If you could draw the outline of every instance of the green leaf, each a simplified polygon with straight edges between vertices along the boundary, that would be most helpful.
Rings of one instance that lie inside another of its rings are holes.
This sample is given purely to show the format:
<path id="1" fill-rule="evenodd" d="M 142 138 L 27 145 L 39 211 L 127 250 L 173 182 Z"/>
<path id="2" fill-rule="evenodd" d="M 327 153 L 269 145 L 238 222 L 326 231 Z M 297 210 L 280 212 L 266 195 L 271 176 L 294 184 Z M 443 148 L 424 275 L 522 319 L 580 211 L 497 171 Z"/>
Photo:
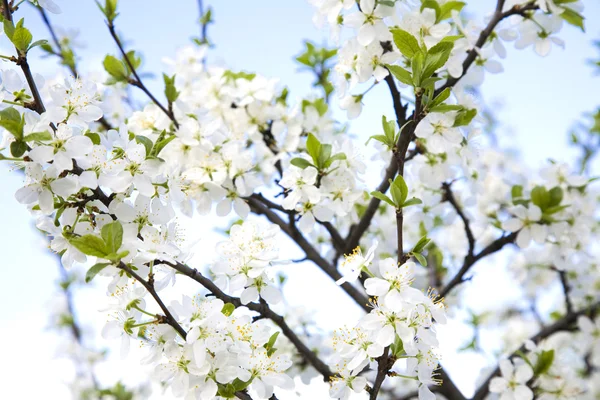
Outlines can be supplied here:
<path id="1" fill-rule="evenodd" d="M 391 29 L 390 31 L 393 36 L 393 40 L 395 44 L 403 55 L 409 59 L 412 59 L 416 53 L 421 52 L 419 44 L 416 38 L 411 34 L 401 29 Z"/>
<path id="2" fill-rule="evenodd" d="M 390 191 L 392 195 L 394 202 L 397 206 L 401 206 L 405 201 L 408 196 L 408 188 L 402 176 L 398 175 L 393 182 L 390 179 Z"/>
<path id="3" fill-rule="evenodd" d="M 437 16 L 437 22 L 444 20 L 452 16 L 452 11 L 456 10 L 456 11 L 460 12 L 462 10 L 466 3 L 461 1 L 449 1 L 440 6 L 440 12 Z"/>
<path id="4" fill-rule="evenodd" d="M 236 392 L 242 391 L 244 390 L 251 384 L 252 380 L 253 379 L 249 379 L 246 383 L 246 381 L 243 381 L 238 378 L 237 378 L 231 383 L 235 389 Z"/>
<path id="5" fill-rule="evenodd" d="M 402 355 L 405 353 L 403 343 L 399 336 L 396 336 L 394 342 L 390 347 L 390 349 L 393 355 L 397 357 Z"/>
<path id="6" fill-rule="evenodd" d="M 31 33 L 27 28 L 23 27 L 17 27 L 14 32 L 11 39 L 12 42 L 19 51 L 25 53 L 29 47 L 32 41 L 33 37 Z"/>
<path id="7" fill-rule="evenodd" d="M 474 118 L 477 114 L 477 109 L 466 109 L 468 110 L 463 110 L 459 112 L 456 116 L 454 124 L 454 127 L 464 126 L 469 125 Z"/>
<path id="8" fill-rule="evenodd" d="M 373 139 L 382 143 L 386 145 L 390 148 L 392 148 L 394 144 L 394 143 L 389 140 L 385 135 L 373 135 L 372 137 L 371 135 L 365 144 L 368 144 L 371 139 Z"/>
<path id="9" fill-rule="evenodd" d="M 563 190 L 559 187 L 557 186 L 552 188 L 549 192 L 550 200 L 548 206 L 549 207 L 553 207 L 558 206 L 561 202 L 563 198 Z"/>
<path id="10" fill-rule="evenodd" d="M 3 22 L 4 31 L 8 38 L 12 40 L 15 30 L 15 28 L 14 24 L 10 21 L 5 19 Z"/>
<path id="11" fill-rule="evenodd" d="M 136 137 L 135 135 L 135 139 L 138 144 L 143 144 L 145 148 L 146 152 L 146 157 L 150 156 L 153 148 L 153 143 L 150 139 L 146 137 L 141 135 L 137 135 Z"/>
<path id="12" fill-rule="evenodd" d="M 437 19 L 441 12 L 441 10 L 439 4 L 434 0 L 425 0 L 422 2 L 421 9 L 421 13 L 425 8 L 429 8 L 434 10 L 436 15 L 436 19 Z"/>
<path id="13" fill-rule="evenodd" d="M 339 161 L 346 160 L 347 158 L 345 154 L 346 153 L 337 153 L 329 158 L 325 163 L 324 168 L 329 168 L 334 161 Z"/>
<path id="14" fill-rule="evenodd" d="M 94 145 L 100 145 L 101 143 L 101 138 L 99 134 L 94 132 L 89 132 L 85 133 L 85 136 L 89 137 Z"/>
<path id="15" fill-rule="evenodd" d="M 12 107 L 8 107 L 0 112 L 0 125 L 11 133 L 18 140 L 16 141 L 21 141 L 23 137 L 23 128 L 25 123 L 24 118 L 19 112 Z"/>
<path id="16" fill-rule="evenodd" d="M 225 315 L 226 316 L 231 316 L 235 309 L 235 306 L 231 303 L 225 303 L 221 311 L 221 313 Z"/>
<path id="17" fill-rule="evenodd" d="M 124 251 L 119 253 L 113 253 L 115 252 L 106 255 L 104 258 L 113 262 L 118 261 L 125 257 L 129 254 L 129 251 L 127 250 Z"/>
<path id="18" fill-rule="evenodd" d="M 114 221 L 103 226 L 101 230 L 101 236 L 105 243 L 107 251 L 111 253 L 116 253 L 120 248 L 122 244 L 123 238 L 123 227 L 119 221 Z"/>
<path id="19" fill-rule="evenodd" d="M 412 254 L 423 267 L 425 267 L 428 265 L 427 262 L 426 258 L 421 254 L 419 253 L 414 253 Z"/>
<path id="20" fill-rule="evenodd" d="M 44 39 L 40 40 L 38 40 L 34 42 L 28 47 L 27 51 L 28 51 L 35 47 L 39 46 L 43 46 L 48 44 L 48 41 Z"/>
<path id="21" fill-rule="evenodd" d="M 551 201 L 550 194 L 545 187 L 541 186 L 537 186 L 532 189 L 531 194 L 531 199 L 533 204 L 537 206 L 543 211 L 548 207 Z"/>
<path id="22" fill-rule="evenodd" d="M 318 159 L 320 152 L 321 144 L 317 138 L 311 133 L 309 133 L 307 138 L 306 145 L 307 151 L 308 153 L 312 158 L 315 165 L 318 165 Z"/>
<path id="23" fill-rule="evenodd" d="M 70 245 L 71 244 L 84 254 L 92 256 L 100 257 L 104 257 L 111 252 L 107 251 L 106 245 L 103 240 L 99 237 L 90 234 L 82 236 L 73 238 L 69 240 Z"/>
<path id="24" fill-rule="evenodd" d="M 111 55 L 108 55 L 104 58 L 103 65 L 108 74 L 110 75 L 118 81 L 122 81 L 126 79 L 129 75 L 125 66 L 122 61 Z"/>
<path id="25" fill-rule="evenodd" d="M 384 194 L 379 191 L 374 191 L 370 193 L 372 196 L 380 200 L 385 202 L 394 207 L 396 207 L 396 206 L 392 200 Z"/>
<path id="26" fill-rule="evenodd" d="M 176 135 L 172 135 L 168 137 L 159 141 L 158 139 L 153 148 L 151 152 L 151 155 L 157 157 L 164 147 L 169 143 L 176 138 Z"/>
<path id="27" fill-rule="evenodd" d="M 263 347 L 267 350 L 267 355 L 270 356 L 277 350 L 274 347 L 276 340 L 280 333 L 279 330 L 272 335 L 271 336 L 268 341 Z"/>
<path id="28" fill-rule="evenodd" d="M 449 88 L 445 88 L 442 92 L 435 97 L 428 106 L 430 109 L 441 104 L 448 99 L 451 93 L 451 89 Z"/>
<path id="29" fill-rule="evenodd" d="M 414 247 L 412 251 L 412 252 L 417 253 L 421 253 L 423 249 L 428 245 L 431 240 L 431 239 L 426 236 L 424 236 L 420 238 L 420 239 Z"/>
<path id="30" fill-rule="evenodd" d="M 330 158 L 332 149 L 332 146 L 328 144 L 322 144 L 320 148 L 318 159 L 317 167 L 320 169 L 324 169 L 325 167 L 326 161 Z"/>
<path id="31" fill-rule="evenodd" d="M 555 354 L 554 353 L 554 349 L 549 350 L 543 350 L 539 356 L 535 365 L 534 370 L 534 374 L 537 376 L 547 373 L 552 365 L 554 358 Z"/>
<path id="32" fill-rule="evenodd" d="M 402 204 L 402 208 L 407 207 L 414 205 L 422 204 L 422 202 L 420 199 L 416 198 L 411 198 Z"/>
<path id="33" fill-rule="evenodd" d="M 425 55 L 422 53 L 417 53 L 412 59 L 411 65 L 412 71 L 413 82 L 413 86 L 417 87 L 421 87 L 422 78 L 423 66 L 425 59 Z"/>
<path id="34" fill-rule="evenodd" d="M 25 152 L 27 149 L 27 145 L 25 142 L 16 140 L 18 141 L 11 142 L 10 147 L 10 151 L 12 156 L 17 158 L 22 156 Z"/>
<path id="35" fill-rule="evenodd" d="M 565 7 L 563 12 L 558 15 L 565 20 L 568 23 L 574 26 L 578 27 L 583 31 L 585 31 L 584 22 L 584 17 L 575 11 L 569 8 Z"/>
<path id="36" fill-rule="evenodd" d="M 403 68 L 399 66 L 393 65 L 386 65 L 386 66 L 393 76 L 401 82 L 408 85 L 413 86 L 413 78 L 410 72 Z"/>
<path id="37" fill-rule="evenodd" d="M 163 73 L 163 77 L 165 85 L 165 95 L 169 103 L 172 103 L 176 101 L 180 93 L 176 90 L 175 83 L 175 74 L 171 77 Z"/>
<path id="38" fill-rule="evenodd" d="M 44 131 L 40 132 L 34 132 L 24 136 L 23 141 L 27 142 L 32 141 L 45 141 L 52 140 L 52 135 L 47 131 Z"/>
<path id="39" fill-rule="evenodd" d="M 105 5 L 103 8 L 100 3 L 100 1 L 96 0 L 96 3 L 100 9 L 106 17 L 109 22 L 112 22 L 119 15 L 116 11 L 117 7 L 117 0 L 107 0 L 105 1 Z"/>
<path id="40" fill-rule="evenodd" d="M 302 169 L 313 166 L 309 161 L 303 158 L 296 157 L 291 160 L 290 163 L 295 166 Z"/>
<path id="41" fill-rule="evenodd" d="M 429 109 L 430 112 L 434 112 L 443 113 L 454 111 L 460 111 L 464 109 L 464 107 L 460 105 L 443 104 L 435 106 Z"/>
<path id="42" fill-rule="evenodd" d="M 91 282 L 98 273 L 108 266 L 112 264 L 109 263 L 98 263 L 94 265 L 86 272 L 85 281 L 87 283 Z"/>
<path id="43" fill-rule="evenodd" d="M 427 51 L 427 55 L 424 61 L 423 71 L 420 79 L 425 79 L 431 77 L 436 71 L 444 66 L 447 61 L 453 48 L 453 42 L 440 42 Z"/>
<path id="44" fill-rule="evenodd" d="M 514 185 L 511 189 L 511 196 L 513 200 L 518 199 L 523 197 L 523 186 L 521 185 Z"/>

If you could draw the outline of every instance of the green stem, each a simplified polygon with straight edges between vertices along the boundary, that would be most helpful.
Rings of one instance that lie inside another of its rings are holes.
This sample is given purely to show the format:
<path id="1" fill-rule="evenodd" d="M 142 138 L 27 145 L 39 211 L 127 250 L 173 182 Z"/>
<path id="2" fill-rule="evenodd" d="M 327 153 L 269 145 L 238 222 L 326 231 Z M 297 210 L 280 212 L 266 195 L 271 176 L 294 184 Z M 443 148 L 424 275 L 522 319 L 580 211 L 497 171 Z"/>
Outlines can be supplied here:
<path id="1" fill-rule="evenodd" d="M 155 318 L 156 316 L 157 315 L 148 312 L 140 308 L 139 306 L 135 305 L 131 307 L 151 317 Z"/>

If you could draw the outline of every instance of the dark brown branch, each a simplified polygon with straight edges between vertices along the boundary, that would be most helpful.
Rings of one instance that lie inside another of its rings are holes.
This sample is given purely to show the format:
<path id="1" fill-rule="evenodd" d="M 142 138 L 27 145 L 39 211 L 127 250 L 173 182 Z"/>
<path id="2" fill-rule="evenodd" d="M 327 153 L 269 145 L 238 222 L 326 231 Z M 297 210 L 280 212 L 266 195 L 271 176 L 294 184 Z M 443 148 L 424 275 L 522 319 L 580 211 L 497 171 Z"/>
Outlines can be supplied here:
<path id="1" fill-rule="evenodd" d="M 338 231 L 332 223 L 323 221 L 316 220 L 319 224 L 326 228 L 331 237 L 332 243 L 334 248 L 338 251 L 343 251 L 344 245 L 344 240 Z M 248 200 L 252 198 L 261 202 L 266 206 L 271 209 L 273 209 L 289 215 L 295 215 L 299 214 L 294 210 L 289 210 L 285 209 L 279 204 L 275 203 L 270 200 L 266 198 L 260 193 L 255 193 L 250 196 L 244 199 Z"/>
<path id="2" fill-rule="evenodd" d="M 464 260 L 462 267 L 452 279 L 439 293 L 440 297 L 445 297 L 452 289 L 466 280 L 465 275 L 473 265 L 483 258 L 500 250 L 506 245 L 514 242 L 517 236 L 518 232 L 513 232 L 514 233 L 498 238 L 478 253 L 471 257 L 467 255 Z"/>
<path id="3" fill-rule="evenodd" d="M 342 276 L 336 268 L 321 256 L 317 250 L 312 246 L 296 227 L 293 223 L 287 223 L 276 213 L 254 198 L 251 197 L 247 199 L 253 212 L 260 215 L 264 215 L 271 222 L 279 226 L 283 232 L 287 234 L 304 252 L 307 258 L 313 262 L 335 281 L 339 280 Z M 358 305 L 367 312 L 371 310 L 368 305 L 368 298 L 358 289 L 351 284 L 346 282 L 340 286 L 349 296 L 353 298 Z"/>
<path id="4" fill-rule="evenodd" d="M 369 392 L 369 400 L 376 400 L 379 392 L 384 381 L 389 371 L 392 367 L 395 361 L 395 360 L 389 353 L 389 346 L 384 349 L 383 355 L 378 358 L 377 361 L 378 364 L 376 377 L 372 387 Z"/>
<path id="5" fill-rule="evenodd" d="M 296 334 L 287 324 L 284 318 L 270 309 L 266 303 L 250 303 L 243 305 L 240 299 L 226 294 L 220 289 L 209 279 L 205 277 L 198 271 L 180 263 L 169 263 L 163 262 L 176 270 L 182 274 L 187 276 L 199 283 L 216 297 L 227 303 L 233 304 L 236 308 L 243 306 L 258 313 L 264 318 L 271 319 L 282 331 L 282 332 L 295 347 L 298 351 L 318 372 L 322 374 L 325 381 L 334 375 L 327 365 L 322 361 L 318 357 L 313 351 L 308 348 Z"/>
<path id="6" fill-rule="evenodd" d="M 179 124 L 174 115 L 172 111 L 164 107 L 154 96 L 147 88 L 143 83 L 134 66 L 132 62 L 129 58 L 117 34 L 114 26 L 111 21 L 106 21 L 109 31 L 121 53 L 134 78 L 129 80 L 130 84 L 137 87 L 143 91 L 150 99 L 153 103 L 159 107 L 172 121 L 176 128 L 179 128 Z"/>
<path id="7" fill-rule="evenodd" d="M 568 313 L 567 315 L 555 323 L 544 328 L 531 338 L 529 339 L 537 344 L 542 340 L 560 331 L 569 330 L 577 320 L 579 316 L 596 314 L 600 308 L 600 303 L 596 303 L 588 307 L 577 312 Z M 476 392 L 472 399 L 473 400 L 482 400 L 489 394 L 489 385 L 492 379 L 499 374 L 501 368 L 497 367 Z M 525 344 L 520 349 L 514 352 L 510 357 L 511 358 L 526 351 Z"/>
<path id="8" fill-rule="evenodd" d="M 22 52 L 15 47 L 18 57 L 16 64 L 20 66 L 32 94 L 34 101 L 30 108 L 40 114 L 44 113 L 46 110 L 29 66 L 26 52 Z M 12 10 L 8 0 L 3 0 L 2 7 L 4 18 L 12 24 L 13 23 L 12 14 L 13 10 Z"/>
<path id="9" fill-rule="evenodd" d="M 121 263 L 116 267 L 124 271 L 142 284 L 155 300 L 165 315 L 160 318 L 165 323 L 166 323 L 174 328 L 180 336 L 184 339 L 186 338 L 186 332 L 177 321 L 173 316 L 161 299 L 152 285 L 142 278 L 139 275 L 123 262 L 119 262 Z"/>
<path id="10" fill-rule="evenodd" d="M 559 276 L 564 296 L 564 300 L 566 309 L 568 314 L 573 313 L 573 307 L 570 295 L 571 288 L 568 282 L 567 274 L 564 270 L 560 270 L 556 268 L 552 268 L 556 270 Z"/>
<path id="11" fill-rule="evenodd" d="M 451 188 L 451 183 L 443 183 L 442 188 L 444 195 L 443 200 L 449 202 L 455 210 L 461 219 L 463 223 L 468 242 L 468 257 L 472 258 L 474 255 L 475 246 L 476 242 L 472 231 L 470 226 L 470 222 L 468 218 L 465 214 L 461 206 L 458 204 Z"/>

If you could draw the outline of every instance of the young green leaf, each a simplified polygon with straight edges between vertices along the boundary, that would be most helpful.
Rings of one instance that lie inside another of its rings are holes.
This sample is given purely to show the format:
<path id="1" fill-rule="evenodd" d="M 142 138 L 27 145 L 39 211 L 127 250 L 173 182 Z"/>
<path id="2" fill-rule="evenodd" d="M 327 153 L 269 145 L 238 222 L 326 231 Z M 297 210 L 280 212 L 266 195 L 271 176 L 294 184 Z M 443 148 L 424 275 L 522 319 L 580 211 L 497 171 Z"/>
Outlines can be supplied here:
<path id="1" fill-rule="evenodd" d="M 414 197 L 406 201 L 402 204 L 402 208 L 407 207 L 414 205 L 422 204 L 422 201 L 419 199 Z"/>
<path id="2" fill-rule="evenodd" d="M 411 59 L 417 53 L 421 51 L 419 44 L 417 40 L 413 35 L 408 32 L 401 29 L 391 29 L 390 31 L 393 36 L 393 40 L 395 44 L 403 55 L 409 59 Z"/>
<path id="3" fill-rule="evenodd" d="M 412 254 L 423 267 L 425 267 L 428 265 L 427 260 L 422 254 L 418 253 L 414 253 Z"/>
<path id="4" fill-rule="evenodd" d="M 103 65 L 108 74 L 110 75 L 118 81 L 124 80 L 128 77 L 128 73 L 126 68 L 122 61 L 111 55 L 108 55 L 104 58 Z"/>
<path id="5" fill-rule="evenodd" d="M 12 156 L 17 158 L 23 156 L 23 155 L 27 149 L 27 145 L 25 142 L 17 140 L 18 141 L 11 142 L 10 147 L 10 151 Z"/>
<path id="6" fill-rule="evenodd" d="M 321 146 L 321 144 L 317 138 L 311 133 L 309 133 L 307 138 L 306 145 L 307 151 L 313 160 L 314 164 L 318 166 L 318 160 L 320 152 Z"/>
<path id="7" fill-rule="evenodd" d="M 408 195 L 408 188 L 402 176 L 398 175 L 393 182 L 390 178 L 390 191 L 395 204 L 398 206 L 402 206 L 404 203 Z"/>
<path id="8" fill-rule="evenodd" d="M 20 52 L 25 53 L 29 47 L 32 41 L 33 37 L 31 33 L 27 28 L 23 27 L 19 27 L 15 29 L 15 30 L 12 36 L 11 40 L 15 46 Z"/>
<path id="9" fill-rule="evenodd" d="M 110 263 L 97 263 L 87 270 L 85 278 L 85 282 L 88 283 L 92 281 L 96 275 L 100 272 L 106 267 L 110 265 Z"/>
<path id="10" fill-rule="evenodd" d="M 414 247 L 412 251 L 414 253 L 421 253 L 424 248 L 428 245 L 431 240 L 431 239 L 426 236 L 424 236 L 420 238 L 420 239 Z"/>
<path id="11" fill-rule="evenodd" d="M 394 207 L 396 207 L 396 206 L 392 200 L 384 194 L 379 191 L 374 191 L 370 193 L 372 196 L 380 200 L 385 202 Z"/>
<path id="12" fill-rule="evenodd" d="M 413 78 L 410 72 L 403 68 L 399 66 L 395 65 L 386 65 L 386 66 L 393 76 L 401 82 L 407 85 L 413 86 Z"/>
<path id="13" fill-rule="evenodd" d="M 226 316 L 231 316 L 235 308 L 234 304 L 230 303 L 225 303 L 223 307 L 222 308 L 221 313 L 225 315 Z"/>
<path id="14" fill-rule="evenodd" d="M 101 236 L 104 241 L 106 245 L 106 249 L 111 253 L 116 253 L 120 248 L 122 244 L 123 236 L 123 227 L 119 221 L 114 221 L 103 226 L 101 230 Z"/>
<path id="15" fill-rule="evenodd" d="M 110 253 L 107 249 L 104 241 L 99 237 L 90 234 L 82 236 L 73 238 L 69 240 L 69 243 L 78 249 L 78 250 L 87 255 L 99 257 L 104 257 Z"/>
<path id="16" fill-rule="evenodd" d="M 41 132 L 35 132 L 28 134 L 24 136 L 23 141 L 27 142 L 32 141 L 45 141 L 52 140 L 52 135 L 47 131 L 43 131 Z"/>
<path id="17" fill-rule="evenodd" d="M 293 165 L 299 168 L 304 169 L 308 167 L 313 166 L 309 161 L 303 158 L 295 157 L 297 158 L 294 158 L 289 162 Z"/>

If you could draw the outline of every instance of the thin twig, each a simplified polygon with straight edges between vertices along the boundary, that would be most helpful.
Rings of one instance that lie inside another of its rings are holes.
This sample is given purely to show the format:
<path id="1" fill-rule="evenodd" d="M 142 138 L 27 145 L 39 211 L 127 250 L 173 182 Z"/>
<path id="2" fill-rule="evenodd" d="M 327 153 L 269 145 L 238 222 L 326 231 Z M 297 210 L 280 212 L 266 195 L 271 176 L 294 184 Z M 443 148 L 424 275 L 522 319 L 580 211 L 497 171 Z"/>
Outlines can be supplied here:
<path id="1" fill-rule="evenodd" d="M 514 233 L 498 238 L 478 253 L 471 257 L 467 255 L 464 260 L 463 265 L 456 275 L 452 279 L 439 293 L 440 297 L 444 297 L 456 286 L 467 280 L 464 277 L 473 265 L 483 258 L 500 250 L 506 245 L 513 243 L 516 239 L 518 232 L 512 232 Z"/>
<path id="2" fill-rule="evenodd" d="M 451 188 L 451 183 L 444 182 L 442 185 L 442 189 L 444 193 L 444 196 L 443 200 L 449 202 L 455 210 L 463 222 L 464 227 L 468 242 L 468 257 L 472 258 L 474 255 L 475 246 L 476 242 L 472 231 L 470 226 L 470 222 L 468 218 L 461 207 L 456 200 L 456 199 Z"/>
<path id="3" fill-rule="evenodd" d="M 243 306 L 258 313 L 264 318 L 271 319 L 282 331 L 282 332 L 295 347 L 302 356 L 322 375 L 324 380 L 327 381 L 334 375 L 327 365 L 311 350 L 305 344 L 287 324 L 284 318 L 270 309 L 266 303 L 250 303 L 243 305 L 240 299 L 226 294 L 209 279 L 205 277 L 198 271 L 180 263 L 161 262 L 170 266 L 182 274 L 189 277 L 199 283 L 215 296 L 227 303 L 233 304 L 236 308 Z"/>
<path id="4" fill-rule="evenodd" d="M 106 21 L 109 31 L 134 77 L 134 78 L 129 81 L 130 84 L 137 87 L 143 91 L 150 99 L 153 103 L 159 107 L 172 121 L 176 128 L 179 128 L 179 124 L 175 117 L 173 112 L 162 105 L 147 88 L 143 83 L 134 66 L 132 62 L 129 58 L 116 32 L 114 24 L 110 21 Z"/>
<path id="5" fill-rule="evenodd" d="M 124 271 L 142 284 L 155 300 L 165 315 L 164 316 L 164 322 L 173 327 L 182 338 L 185 339 L 187 334 L 185 330 L 181 326 L 173 316 L 157 293 L 152 284 L 150 284 L 124 263 L 121 261 L 117 267 L 118 268 Z"/>

